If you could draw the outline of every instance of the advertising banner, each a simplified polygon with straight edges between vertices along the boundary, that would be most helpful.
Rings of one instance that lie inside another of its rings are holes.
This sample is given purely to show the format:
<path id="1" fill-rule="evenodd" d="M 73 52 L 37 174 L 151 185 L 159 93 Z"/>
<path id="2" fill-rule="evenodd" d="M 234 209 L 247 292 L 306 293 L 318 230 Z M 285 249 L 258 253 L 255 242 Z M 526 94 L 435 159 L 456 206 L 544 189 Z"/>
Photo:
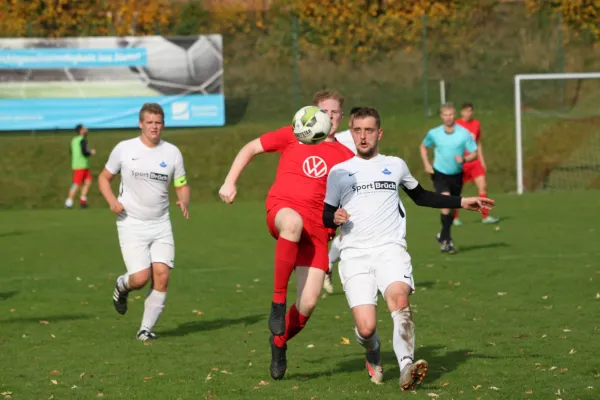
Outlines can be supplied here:
<path id="1" fill-rule="evenodd" d="M 0 131 L 72 129 L 78 124 L 83 124 L 92 129 L 113 128 L 133 128 L 138 126 L 138 112 L 145 102 L 161 103 L 165 111 L 165 127 L 223 126 L 225 122 L 225 106 L 223 85 L 222 37 L 218 34 L 188 37 L 98 37 L 47 39 L 0 39 Z"/>

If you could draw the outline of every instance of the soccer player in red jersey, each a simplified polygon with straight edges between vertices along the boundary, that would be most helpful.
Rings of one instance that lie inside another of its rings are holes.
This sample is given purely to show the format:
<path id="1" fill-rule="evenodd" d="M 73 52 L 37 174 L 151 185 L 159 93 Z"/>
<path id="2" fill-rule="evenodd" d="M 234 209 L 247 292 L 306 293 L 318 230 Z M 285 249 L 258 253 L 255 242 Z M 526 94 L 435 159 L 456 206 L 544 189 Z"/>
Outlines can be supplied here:
<path id="1" fill-rule="evenodd" d="M 464 103 L 461 108 L 461 118 L 457 119 L 456 123 L 460 125 L 469 131 L 473 137 L 478 147 L 478 157 L 473 161 L 464 163 L 463 168 L 463 183 L 465 183 L 473 181 L 478 189 L 479 197 L 487 198 L 486 167 L 481 141 L 481 135 L 480 122 L 473 118 L 474 107 L 472 103 Z M 489 215 L 489 210 L 483 209 L 481 213 L 482 217 L 482 223 L 487 224 L 497 223 L 499 219 Z M 453 223 L 456 227 L 462 225 L 459 216 L 459 210 L 455 210 Z"/>
<path id="2" fill-rule="evenodd" d="M 343 117 L 343 97 L 333 90 L 322 90 L 314 95 L 314 104 L 328 113 L 332 124 L 328 139 L 316 145 L 303 144 L 294 136 L 292 126 L 286 126 L 275 131 L 266 133 L 248 143 L 239 151 L 219 192 L 221 199 L 226 203 L 233 203 L 237 194 L 236 183 L 244 168 L 255 155 L 266 152 L 277 152 L 281 154 L 276 176 L 266 200 L 267 225 L 272 236 L 276 239 L 275 254 L 274 289 L 269 325 L 272 334 L 270 338 L 272 357 L 270 372 L 273 379 L 282 379 L 287 369 L 286 343 L 304 328 L 317 303 L 329 264 L 327 243 L 335 232 L 323 226 L 322 215 L 328 173 L 333 166 L 354 157 L 354 153 L 336 140 L 334 135 Z M 297 299 L 286 314 L 286 302 L 288 282 L 294 269 L 297 277 Z"/>

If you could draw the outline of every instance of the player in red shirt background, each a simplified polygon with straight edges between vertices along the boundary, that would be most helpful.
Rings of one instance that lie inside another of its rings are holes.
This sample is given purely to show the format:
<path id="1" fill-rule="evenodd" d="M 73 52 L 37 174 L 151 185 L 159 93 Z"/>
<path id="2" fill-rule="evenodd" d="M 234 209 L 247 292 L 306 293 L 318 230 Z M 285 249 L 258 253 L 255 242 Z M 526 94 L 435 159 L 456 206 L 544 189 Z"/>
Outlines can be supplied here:
<path id="1" fill-rule="evenodd" d="M 334 234 L 323 225 L 322 216 L 328 172 L 333 166 L 353 157 L 354 153 L 334 138 L 343 116 L 343 97 L 335 91 L 326 90 L 315 93 L 314 104 L 327 112 L 331 120 L 331 129 L 328 139 L 316 145 L 301 144 L 294 135 L 292 127 L 288 126 L 264 134 L 245 145 L 235 158 L 219 194 L 223 202 L 232 204 L 237 194 L 236 183 L 243 170 L 253 157 L 263 152 L 276 152 L 281 153 L 275 181 L 271 187 L 266 200 L 267 225 L 271 235 L 277 240 L 275 248 L 274 290 L 269 325 L 272 334 L 270 338 L 272 357 L 270 372 L 273 379 L 282 379 L 287 369 L 286 343 L 304 328 L 317 303 L 326 273 L 329 269 L 328 246 L 330 235 Z M 294 269 L 297 277 L 297 299 L 286 314 L 286 302 L 288 282 Z"/>
<path id="2" fill-rule="evenodd" d="M 478 189 L 479 197 L 487 198 L 486 167 L 481 140 L 481 135 L 480 122 L 473 118 L 474 107 L 472 103 L 464 103 L 461 108 L 461 118 L 457 119 L 456 123 L 468 130 L 470 132 L 478 146 L 478 157 L 473 161 L 464 163 L 463 168 L 463 183 L 465 183 L 473 181 Z M 500 219 L 490 216 L 488 210 L 482 210 L 482 223 L 489 224 L 497 223 Z M 459 210 L 455 210 L 453 223 L 456 227 L 462 225 L 459 216 Z"/>

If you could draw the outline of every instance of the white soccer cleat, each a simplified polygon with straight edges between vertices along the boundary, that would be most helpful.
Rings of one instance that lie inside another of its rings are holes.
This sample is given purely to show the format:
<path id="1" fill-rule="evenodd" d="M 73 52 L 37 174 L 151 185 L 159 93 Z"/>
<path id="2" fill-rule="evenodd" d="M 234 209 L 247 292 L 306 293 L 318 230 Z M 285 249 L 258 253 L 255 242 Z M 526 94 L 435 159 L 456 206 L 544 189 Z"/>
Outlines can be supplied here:
<path id="1" fill-rule="evenodd" d="M 377 384 L 381 384 L 383 380 L 383 367 L 381 361 L 380 346 L 375 351 L 366 351 L 366 358 L 365 365 L 370 379 L 373 383 Z"/>
<path id="2" fill-rule="evenodd" d="M 323 287 L 325 291 L 329 294 L 331 294 L 334 292 L 334 288 L 333 288 L 331 276 L 330 274 L 326 274 L 325 279 L 324 277 Z"/>
<path id="3" fill-rule="evenodd" d="M 420 384 L 423 380 L 428 370 L 428 363 L 424 360 L 419 360 L 414 363 L 407 364 L 401 371 L 400 382 L 400 386 L 402 391 L 413 390 L 417 384 Z"/>
<path id="4" fill-rule="evenodd" d="M 150 341 L 155 340 L 159 337 L 155 334 L 150 331 L 143 329 L 142 329 L 137 332 L 136 337 L 137 340 L 145 342 L 146 341 Z"/>

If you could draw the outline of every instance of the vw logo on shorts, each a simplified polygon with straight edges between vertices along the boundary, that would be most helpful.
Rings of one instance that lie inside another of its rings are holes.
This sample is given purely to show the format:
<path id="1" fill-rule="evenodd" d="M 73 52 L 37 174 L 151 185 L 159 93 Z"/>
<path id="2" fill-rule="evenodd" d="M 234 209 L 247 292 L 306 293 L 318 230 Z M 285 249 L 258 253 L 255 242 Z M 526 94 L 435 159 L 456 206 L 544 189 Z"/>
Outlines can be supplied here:
<path id="1" fill-rule="evenodd" d="M 327 165 L 323 159 L 317 156 L 308 156 L 304 161 L 302 165 L 303 171 L 308 177 L 315 178 L 320 178 L 326 175 L 328 170 Z"/>

